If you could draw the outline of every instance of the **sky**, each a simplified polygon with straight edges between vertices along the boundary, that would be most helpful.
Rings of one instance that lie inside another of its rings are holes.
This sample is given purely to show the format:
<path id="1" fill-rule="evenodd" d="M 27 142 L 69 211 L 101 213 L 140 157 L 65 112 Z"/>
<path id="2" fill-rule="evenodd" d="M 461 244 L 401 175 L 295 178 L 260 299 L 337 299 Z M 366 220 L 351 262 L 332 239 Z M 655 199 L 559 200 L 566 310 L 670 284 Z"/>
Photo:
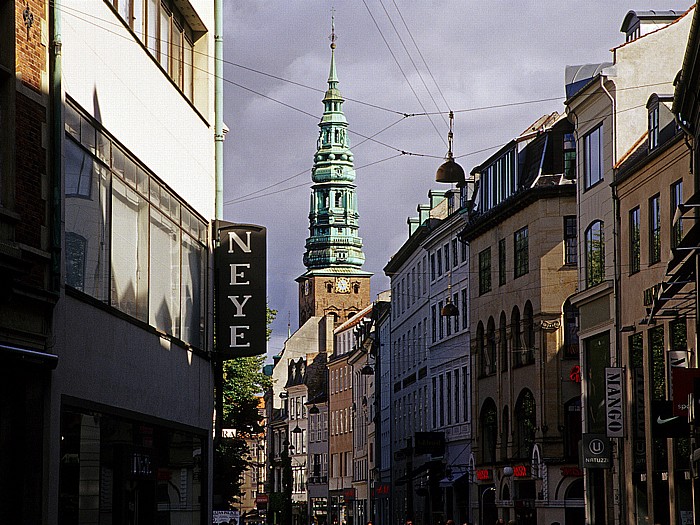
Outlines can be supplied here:
<path id="1" fill-rule="evenodd" d="M 366 259 L 363 269 L 372 272 L 371 297 L 391 286 L 382 269 L 408 238 L 407 218 L 417 216 L 417 204 L 426 203 L 429 189 L 446 190 L 450 186 L 434 182 L 435 173 L 447 151 L 448 110 L 455 111 L 453 153 L 467 173 L 544 114 L 563 112 L 565 66 L 612 61 L 610 49 L 624 42 L 620 27 L 628 10 L 688 10 L 693 1 L 655 0 L 563 2 L 559 0 L 492 0 L 481 2 L 462 0 L 250 0 L 239 2 L 224 1 L 224 121 L 229 129 L 224 145 L 224 220 L 264 225 L 268 232 L 268 305 L 278 311 L 267 356 L 281 352 L 290 323 L 292 333 L 298 328 L 298 293 L 295 279 L 306 271 L 302 261 L 307 236 L 311 174 L 330 63 L 331 9 L 335 12 L 336 65 L 355 162 L 360 228 Z"/>

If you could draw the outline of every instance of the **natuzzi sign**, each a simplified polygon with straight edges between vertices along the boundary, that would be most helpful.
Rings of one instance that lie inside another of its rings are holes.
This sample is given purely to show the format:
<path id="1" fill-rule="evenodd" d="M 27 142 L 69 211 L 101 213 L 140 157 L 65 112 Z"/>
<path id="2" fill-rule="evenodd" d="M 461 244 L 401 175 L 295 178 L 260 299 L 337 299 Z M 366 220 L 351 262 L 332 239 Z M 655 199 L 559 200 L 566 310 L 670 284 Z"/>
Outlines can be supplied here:
<path id="1" fill-rule="evenodd" d="M 219 244 L 215 249 L 216 323 L 216 345 L 219 355 L 228 358 L 244 357 L 265 354 L 267 349 L 266 334 L 266 298 L 267 294 L 266 271 L 266 227 L 247 224 L 233 224 L 218 220 L 217 233 Z"/>

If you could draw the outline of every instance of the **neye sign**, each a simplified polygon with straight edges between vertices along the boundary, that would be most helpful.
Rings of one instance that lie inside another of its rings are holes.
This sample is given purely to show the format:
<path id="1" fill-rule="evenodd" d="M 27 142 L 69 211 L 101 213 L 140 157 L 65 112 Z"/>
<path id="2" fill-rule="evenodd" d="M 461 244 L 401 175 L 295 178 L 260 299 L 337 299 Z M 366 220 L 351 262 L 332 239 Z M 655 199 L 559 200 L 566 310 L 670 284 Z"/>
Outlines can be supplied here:
<path id="1" fill-rule="evenodd" d="M 244 357 L 265 354 L 267 349 L 266 334 L 266 298 L 267 294 L 266 271 L 266 227 L 247 224 L 235 224 L 219 221 L 217 227 L 219 244 L 215 249 L 216 299 L 216 346 L 218 354 L 225 358 Z"/>

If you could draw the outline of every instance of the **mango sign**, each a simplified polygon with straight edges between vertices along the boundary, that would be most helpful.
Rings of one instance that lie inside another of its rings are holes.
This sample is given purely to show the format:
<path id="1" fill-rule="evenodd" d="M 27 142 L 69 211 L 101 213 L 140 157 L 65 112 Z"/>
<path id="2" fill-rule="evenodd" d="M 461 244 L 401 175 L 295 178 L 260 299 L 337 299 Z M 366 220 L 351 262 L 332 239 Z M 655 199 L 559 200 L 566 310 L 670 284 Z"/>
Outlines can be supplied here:
<path id="1" fill-rule="evenodd" d="M 218 355 L 224 358 L 246 357 L 265 354 L 267 349 L 266 334 L 266 298 L 267 294 L 266 271 L 266 227 L 247 224 L 235 224 L 219 221 L 217 228 L 218 245 L 215 249 L 216 347 Z"/>

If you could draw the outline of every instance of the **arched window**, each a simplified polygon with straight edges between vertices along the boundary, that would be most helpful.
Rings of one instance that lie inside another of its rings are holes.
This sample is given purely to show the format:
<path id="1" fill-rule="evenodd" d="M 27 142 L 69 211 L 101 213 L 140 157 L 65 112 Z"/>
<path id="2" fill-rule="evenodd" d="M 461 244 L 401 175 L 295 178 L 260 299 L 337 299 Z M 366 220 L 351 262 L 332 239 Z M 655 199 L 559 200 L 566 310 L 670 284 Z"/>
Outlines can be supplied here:
<path id="1" fill-rule="evenodd" d="M 518 362 L 516 357 L 524 348 L 524 342 L 522 338 L 520 311 L 516 305 L 513 309 L 511 316 L 511 327 L 512 341 L 511 352 L 513 356 L 513 366 Z"/>
<path id="2" fill-rule="evenodd" d="M 563 308 L 564 328 L 564 339 L 563 358 L 568 359 L 574 359 L 578 360 L 579 356 L 578 322 L 578 309 L 571 304 L 568 299 L 564 304 Z"/>
<path id="3" fill-rule="evenodd" d="M 508 458 L 508 454 L 507 450 L 509 437 L 509 409 L 507 405 L 503 409 L 502 415 L 501 448 L 501 455 L 500 460 L 503 461 Z M 509 499 L 508 497 L 503 499 Z"/>
<path id="4" fill-rule="evenodd" d="M 495 463 L 496 459 L 496 438 L 498 430 L 497 425 L 497 413 L 495 403 L 491 398 L 487 398 L 482 408 L 480 420 L 481 432 L 481 439 L 482 457 L 483 463 Z"/>
<path id="5" fill-rule="evenodd" d="M 514 413 L 514 424 L 513 457 L 524 459 L 529 459 L 532 446 L 534 442 L 536 423 L 536 408 L 534 396 L 530 390 L 524 389 L 520 395 L 516 403 Z"/>
<path id="6" fill-rule="evenodd" d="M 496 342 L 495 323 L 493 317 L 490 317 L 487 326 L 487 339 L 486 343 L 487 347 L 487 365 L 486 374 L 490 375 L 496 373 Z"/>
<path id="7" fill-rule="evenodd" d="M 579 444 L 582 437 L 581 402 L 580 395 L 564 403 L 564 456 L 569 462 L 577 463 L 579 458 Z"/>
<path id="8" fill-rule="evenodd" d="M 520 366 L 534 363 L 535 333 L 533 310 L 531 302 L 527 300 L 525 307 L 523 317 L 523 326 L 524 330 L 523 337 L 523 341 L 524 345 L 521 351 L 516 353 L 516 363 Z"/>
<path id="9" fill-rule="evenodd" d="M 585 230 L 585 244 L 584 248 L 586 260 L 585 267 L 585 277 L 586 287 L 593 286 L 602 282 L 605 276 L 605 254 L 604 231 L 604 223 L 601 221 L 595 221 Z"/>
<path id="10" fill-rule="evenodd" d="M 499 327 L 499 347 L 501 367 L 501 371 L 504 372 L 508 370 L 509 363 L 508 362 L 508 349 L 507 330 L 506 325 L 507 321 L 505 312 L 502 311 L 500 316 Z"/>
<path id="11" fill-rule="evenodd" d="M 479 366 L 480 376 L 484 376 L 487 375 L 487 364 L 488 360 L 487 355 L 484 334 L 484 327 L 482 322 L 480 321 L 477 327 L 476 338 L 476 353 L 479 359 Z"/>

